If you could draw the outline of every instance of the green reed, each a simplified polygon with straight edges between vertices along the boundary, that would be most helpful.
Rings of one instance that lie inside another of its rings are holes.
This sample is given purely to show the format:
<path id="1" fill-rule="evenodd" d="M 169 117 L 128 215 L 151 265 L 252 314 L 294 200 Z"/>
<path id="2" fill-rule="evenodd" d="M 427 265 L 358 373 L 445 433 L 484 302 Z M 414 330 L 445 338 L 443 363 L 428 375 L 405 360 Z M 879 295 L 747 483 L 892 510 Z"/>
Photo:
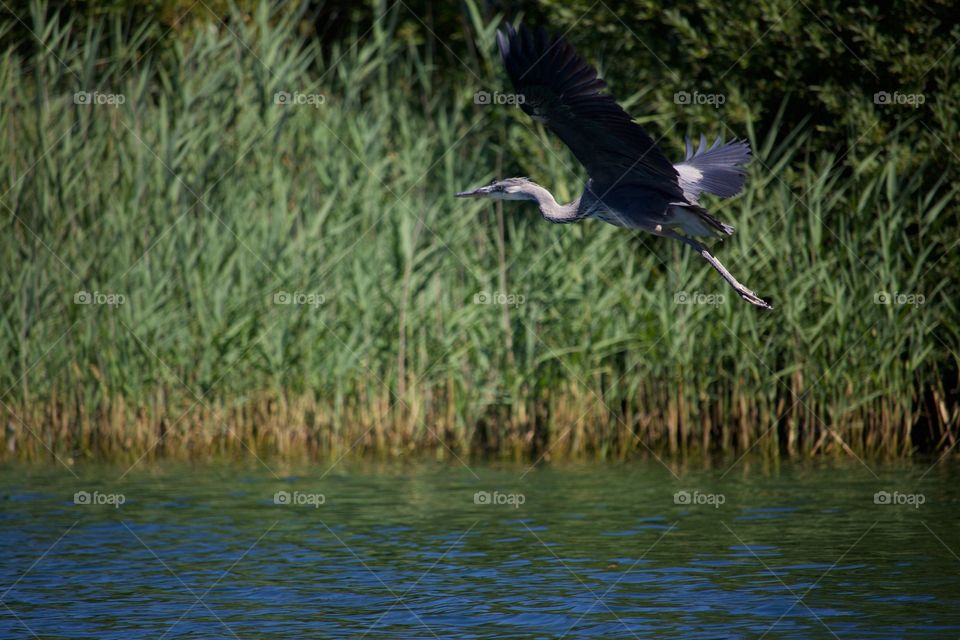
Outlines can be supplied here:
<path id="1" fill-rule="evenodd" d="M 415 449 L 540 457 L 747 449 L 795 454 L 848 451 L 907 455 L 919 448 L 946 448 L 958 422 L 956 297 L 947 274 L 957 273 L 956 240 L 943 231 L 957 192 L 904 165 L 908 142 L 861 149 L 854 137 L 834 156 L 808 153 L 809 131 L 757 131 L 714 123 L 708 132 L 749 135 L 757 152 L 746 191 L 731 201 L 709 203 L 714 212 L 739 230 L 717 251 L 734 275 L 776 304 L 765 314 L 740 301 L 702 260 L 680 245 L 590 222 L 573 226 L 548 226 L 531 206 L 455 200 L 452 193 L 499 176 L 528 175 L 568 200 L 582 187 L 583 173 L 562 145 L 510 105 L 476 105 L 473 93 L 507 88 L 490 46 L 457 70 L 455 83 L 434 47 L 413 44 L 394 33 L 390 14 L 368 33 L 328 47 L 298 35 L 296 18 L 263 10 L 148 51 L 141 36 L 107 22 L 79 37 L 38 10 L 31 27 L 43 44 L 3 53 L 0 80 L 2 275 L 0 398 L 8 456 L 188 455 L 247 450 L 398 453 Z M 477 21 L 478 42 L 491 44 L 492 26 Z M 679 158 L 680 129 L 663 142 Z M 90 93 L 98 104 L 76 104 L 77 92 Z"/>

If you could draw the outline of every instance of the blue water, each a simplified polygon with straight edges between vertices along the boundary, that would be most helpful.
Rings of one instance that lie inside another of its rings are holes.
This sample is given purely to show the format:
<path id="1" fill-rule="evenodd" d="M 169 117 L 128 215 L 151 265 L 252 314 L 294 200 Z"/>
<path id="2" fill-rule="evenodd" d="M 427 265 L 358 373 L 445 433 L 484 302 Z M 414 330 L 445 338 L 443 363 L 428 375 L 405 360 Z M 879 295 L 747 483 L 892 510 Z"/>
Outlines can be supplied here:
<path id="1" fill-rule="evenodd" d="M 831 463 L 780 464 L 730 461 L 712 466 L 666 467 L 655 461 L 542 467 L 424 463 L 380 466 L 341 462 L 290 467 L 279 463 L 166 465 L 72 467 L 6 466 L 0 471 L 2 557 L 0 561 L 0 637 L 7 638 L 472 638 L 579 637 L 670 638 L 953 638 L 960 636 L 960 466 L 953 462 L 887 466 Z"/>

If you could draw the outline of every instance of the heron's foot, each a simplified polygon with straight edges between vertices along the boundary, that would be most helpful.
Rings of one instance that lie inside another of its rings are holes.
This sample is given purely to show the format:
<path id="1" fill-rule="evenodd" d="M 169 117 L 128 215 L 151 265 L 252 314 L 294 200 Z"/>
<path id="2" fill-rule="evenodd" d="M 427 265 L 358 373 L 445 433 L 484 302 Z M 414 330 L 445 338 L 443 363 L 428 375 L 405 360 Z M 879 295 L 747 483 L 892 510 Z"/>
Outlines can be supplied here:
<path id="1" fill-rule="evenodd" d="M 773 309 L 773 306 L 768 302 L 761 298 L 754 292 L 741 285 L 740 287 L 735 287 L 736 290 L 741 297 L 748 302 L 763 309 Z"/>

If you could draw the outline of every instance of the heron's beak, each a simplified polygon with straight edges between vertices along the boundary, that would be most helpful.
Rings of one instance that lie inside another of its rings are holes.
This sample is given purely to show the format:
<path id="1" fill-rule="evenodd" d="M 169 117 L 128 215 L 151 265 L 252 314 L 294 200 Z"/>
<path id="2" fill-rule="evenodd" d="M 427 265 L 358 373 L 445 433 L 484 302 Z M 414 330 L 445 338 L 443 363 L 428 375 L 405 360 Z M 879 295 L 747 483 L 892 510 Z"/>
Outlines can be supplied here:
<path id="1" fill-rule="evenodd" d="M 460 198 L 471 197 L 481 197 L 486 195 L 491 192 L 491 186 L 483 186 L 475 189 L 456 193 L 456 197 Z"/>

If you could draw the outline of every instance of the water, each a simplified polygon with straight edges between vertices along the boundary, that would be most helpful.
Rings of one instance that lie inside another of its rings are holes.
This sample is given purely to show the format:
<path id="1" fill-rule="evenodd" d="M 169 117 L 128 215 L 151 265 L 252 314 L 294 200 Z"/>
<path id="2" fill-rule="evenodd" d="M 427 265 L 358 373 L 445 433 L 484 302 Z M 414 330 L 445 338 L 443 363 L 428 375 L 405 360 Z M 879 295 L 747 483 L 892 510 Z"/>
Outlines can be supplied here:
<path id="1" fill-rule="evenodd" d="M 126 467 L 76 467 L 74 476 L 63 467 L 8 466 L 0 470 L 2 556 L 0 562 L 0 638 L 156 638 L 505 637 L 770 638 L 944 638 L 960 636 L 959 466 L 952 461 L 895 467 L 815 463 L 761 466 L 747 461 L 708 468 L 670 468 L 651 462 L 542 467 L 423 464 L 374 466 L 342 463 L 298 467 L 218 464 L 137 466 L 121 479 Z M 102 504 L 74 504 L 74 493 L 83 491 Z M 890 491 L 892 504 L 876 504 L 875 492 Z M 288 504 L 274 504 L 277 491 L 289 492 Z"/>

